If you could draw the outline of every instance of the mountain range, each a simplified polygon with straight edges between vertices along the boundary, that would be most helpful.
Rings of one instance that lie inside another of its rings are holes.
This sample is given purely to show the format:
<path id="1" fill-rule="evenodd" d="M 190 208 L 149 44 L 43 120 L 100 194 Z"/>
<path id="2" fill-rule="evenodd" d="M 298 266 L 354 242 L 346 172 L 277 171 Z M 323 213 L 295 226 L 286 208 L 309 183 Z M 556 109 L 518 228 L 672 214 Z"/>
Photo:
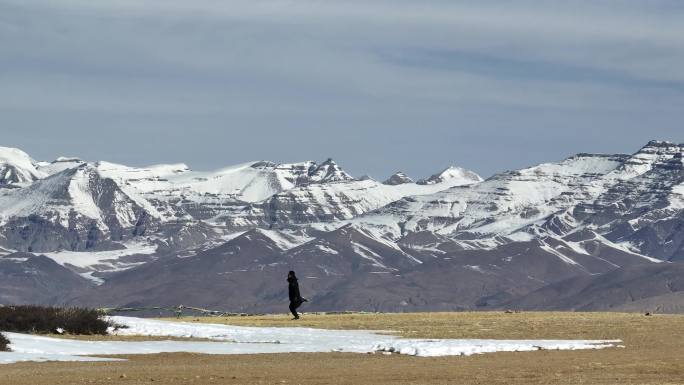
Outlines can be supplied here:
<path id="1" fill-rule="evenodd" d="M 416 181 L 400 171 L 382 181 L 351 176 L 333 160 L 284 164 L 258 160 L 209 172 L 195 171 L 183 164 L 135 167 L 63 157 L 51 162 L 37 161 L 21 150 L 0 147 L 0 303 L 29 303 L 104 306 L 173 306 L 181 304 L 239 312 L 286 311 L 286 272 L 296 269 L 303 294 L 311 300 L 306 310 L 412 311 L 521 309 L 548 310 L 612 310 L 684 312 L 684 145 L 653 140 L 633 154 L 578 154 L 563 160 L 500 173 L 485 179 L 468 170 L 455 166 Z"/>

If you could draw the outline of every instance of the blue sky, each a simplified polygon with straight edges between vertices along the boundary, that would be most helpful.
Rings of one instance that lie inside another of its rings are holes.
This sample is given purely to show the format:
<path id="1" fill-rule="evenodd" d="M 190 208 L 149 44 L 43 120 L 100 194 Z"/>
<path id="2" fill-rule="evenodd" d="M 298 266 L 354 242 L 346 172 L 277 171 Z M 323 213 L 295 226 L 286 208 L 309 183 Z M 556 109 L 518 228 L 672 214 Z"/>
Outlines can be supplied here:
<path id="1" fill-rule="evenodd" d="M 397 169 L 421 178 L 449 165 L 461 165 L 487 176 L 495 172 L 563 158 L 577 152 L 633 152 L 652 138 L 684 143 L 684 7 L 681 1 L 436 1 L 266 1 L 0 0 L 0 145 L 20 147 L 42 161 L 65 155 L 137 165 L 182 161 L 199 170 L 259 159 L 285 162 L 334 158 L 354 175 L 369 174 L 381 180 Z"/>

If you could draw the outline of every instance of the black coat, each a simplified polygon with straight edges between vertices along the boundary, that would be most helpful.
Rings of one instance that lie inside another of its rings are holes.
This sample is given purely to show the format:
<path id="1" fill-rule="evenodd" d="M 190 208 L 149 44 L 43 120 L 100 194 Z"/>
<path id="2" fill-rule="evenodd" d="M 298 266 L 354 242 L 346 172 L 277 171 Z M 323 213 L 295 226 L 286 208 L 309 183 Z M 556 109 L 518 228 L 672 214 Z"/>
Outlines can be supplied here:
<path id="1" fill-rule="evenodd" d="M 288 284 L 289 298 L 290 302 L 301 302 L 301 295 L 299 290 L 298 281 L 296 277 L 290 277 L 292 278 L 288 278 Z"/>

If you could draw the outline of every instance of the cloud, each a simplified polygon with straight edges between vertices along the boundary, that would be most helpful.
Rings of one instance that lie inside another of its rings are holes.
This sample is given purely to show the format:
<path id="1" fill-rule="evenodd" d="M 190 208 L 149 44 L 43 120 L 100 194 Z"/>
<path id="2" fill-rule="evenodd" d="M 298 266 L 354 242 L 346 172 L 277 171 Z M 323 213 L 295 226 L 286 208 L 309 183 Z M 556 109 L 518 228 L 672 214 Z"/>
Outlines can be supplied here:
<path id="1" fill-rule="evenodd" d="M 556 128 L 574 124 L 589 134 L 588 121 L 603 122 L 605 130 L 635 130 L 634 113 L 656 118 L 664 134 L 681 121 L 684 99 L 684 8 L 679 1 L 575 1 L 571 2 L 515 1 L 284 1 L 163 1 L 115 0 L 91 1 L 3 0 L 0 7 L 0 130 L 56 124 L 58 128 L 78 126 L 99 116 L 108 118 L 101 126 L 114 130 L 126 126 L 183 128 L 201 121 L 207 129 L 225 129 L 226 122 L 281 136 L 278 130 L 292 130 L 305 143 L 316 131 L 344 127 L 358 139 L 339 139 L 328 151 L 341 153 L 356 142 L 383 143 L 383 137 L 413 138 L 412 143 L 425 145 L 447 134 L 452 140 L 437 146 L 443 151 L 459 152 L 462 139 L 479 140 L 478 133 L 505 129 L 526 138 L 539 133 L 535 116 L 546 116 L 544 126 L 555 135 L 564 135 Z M 449 157 L 428 150 L 415 152 L 426 159 L 423 166 L 411 166 L 424 174 Z M 485 173 L 499 168 L 505 154 L 481 166 Z M 645 134 L 627 135 L 635 146 Z M 392 149 L 380 149 L 379 160 Z M 425 140 L 411 129 L 424 133 Z"/>

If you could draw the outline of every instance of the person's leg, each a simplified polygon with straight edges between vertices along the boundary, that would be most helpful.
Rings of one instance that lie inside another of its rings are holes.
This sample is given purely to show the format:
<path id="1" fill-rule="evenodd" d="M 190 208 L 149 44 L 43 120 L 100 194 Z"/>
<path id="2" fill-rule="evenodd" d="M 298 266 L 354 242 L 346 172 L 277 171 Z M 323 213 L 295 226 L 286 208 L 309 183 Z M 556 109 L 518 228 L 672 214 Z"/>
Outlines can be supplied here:
<path id="1" fill-rule="evenodd" d="M 301 307 L 302 303 L 301 301 L 297 301 L 294 305 L 295 310 L 296 312 L 298 308 Z M 299 315 L 298 312 L 296 318 L 299 319 Z"/>
<path id="2" fill-rule="evenodd" d="M 298 306 L 297 305 L 295 302 L 290 302 L 289 308 L 295 319 L 298 319 L 299 317 L 299 316 L 296 310 Z"/>

